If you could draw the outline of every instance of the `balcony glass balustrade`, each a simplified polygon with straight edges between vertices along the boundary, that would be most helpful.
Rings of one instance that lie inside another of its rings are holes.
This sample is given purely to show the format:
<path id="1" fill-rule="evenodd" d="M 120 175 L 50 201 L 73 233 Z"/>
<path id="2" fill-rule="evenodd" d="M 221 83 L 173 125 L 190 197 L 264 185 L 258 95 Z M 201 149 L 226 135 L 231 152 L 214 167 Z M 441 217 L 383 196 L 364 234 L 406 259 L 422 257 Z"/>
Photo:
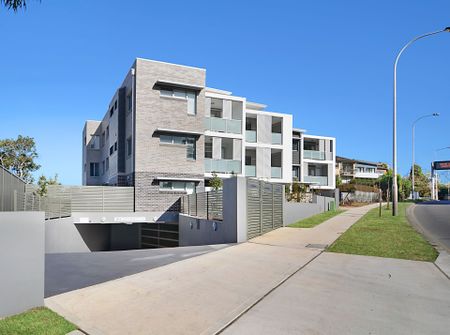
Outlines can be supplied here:
<path id="1" fill-rule="evenodd" d="M 240 174 L 241 172 L 241 161 L 237 160 L 217 159 L 211 159 L 205 158 L 204 163 L 205 161 L 205 171 L 206 173 L 210 173 L 214 172 L 217 173 L 232 174 L 230 173 Z"/>
<path id="2" fill-rule="evenodd" d="M 256 177 L 256 166 L 254 165 L 246 165 L 245 168 L 245 176 L 252 177 Z"/>
<path id="3" fill-rule="evenodd" d="M 325 160 L 326 158 L 326 153 L 322 151 L 306 150 L 304 150 L 303 153 L 303 158 L 306 159 Z"/>
<path id="4" fill-rule="evenodd" d="M 246 130 L 245 133 L 246 137 L 246 141 L 250 143 L 256 143 L 257 141 L 257 134 L 255 130 Z"/>
<path id="5" fill-rule="evenodd" d="M 274 178 L 282 178 L 282 168 L 280 167 L 271 167 L 271 177 Z"/>
<path id="6" fill-rule="evenodd" d="M 204 122 L 205 130 L 237 134 L 242 134 L 242 120 L 226 119 L 214 117 L 205 117 Z"/>
<path id="7" fill-rule="evenodd" d="M 272 144 L 282 144 L 282 134 L 280 133 L 272 133 Z"/>
<path id="8" fill-rule="evenodd" d="M 327 186 L 328 184 L 328 177 L 326 176 L 304 176 L 304 181 L 307 183 L 309 183 L 321 186 Z"/>

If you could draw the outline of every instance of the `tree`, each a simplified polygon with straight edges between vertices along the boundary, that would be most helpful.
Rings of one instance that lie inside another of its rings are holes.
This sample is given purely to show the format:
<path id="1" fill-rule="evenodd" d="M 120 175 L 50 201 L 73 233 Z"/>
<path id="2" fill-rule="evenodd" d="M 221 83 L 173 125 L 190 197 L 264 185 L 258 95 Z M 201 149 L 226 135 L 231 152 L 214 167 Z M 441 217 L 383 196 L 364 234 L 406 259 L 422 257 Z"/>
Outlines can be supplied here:
<path id="1" fill-rule="evenodd" d="M 209 182 L 209 185 L 214 189 L 212 190 L 216 191 L 223 187 L 223 182 L 221 178 L 219 178 L 215 172 L 214 174 L 213 172 L 212 177 Z"/>
<path id="2" fill-rule="evenodd" d="M 336 175 L 335 184 L 337 189 L 342 183 L 342 180 L 340 176 L 338 175 Z"/>
<path id="3" fill-rule="evenodd" d="M 51 185 L 61 185 L 61 184 L 58 180 L 58 176 L 59 175 L 55 174 L 54 178 L 48 178 L 43 175 L 40 176 L 38 182 L 38 191 L 37 189 L 36 193 L 41 196 L 46 196 L 48 190 L 48 186 Z"/>
<path id="4" fill-rule="evenodd" d="M 0 140 L 0 165 L 11 171 L 25 181 L 30 183 L 34 181 L 32 173 L 41 167 L 35 161 L 38 157 L 35 142 L 33 138 L 19 135 L 16 139 L 8 139 Z"/>
<path id="5" fill-rule="evenodd" d="M 11 10 L 11 9 L 15 12 L 17 12 L 17 10 L 22 8 L 25 9 L 27 5 L 26 0 L 0 0 L 0 4 L 4 6 L 9 10 Z"/>
<path id="6" fill-rule="evenodd" d="M 419 196 L 423 197 L 427 197 L 431 195 L 431 191 L 429 185 L 429 178 L 424 174 L 422 169 L 419 165 L 415 164 L 414 167 L 414 174 L 415 184 L 414 182 L 415 191 L 419 193 Z M 409 175 L 409 179 L 412 180 L 412 169 L 410 169 Z"/>
<path id="7" fill-rule="evenodd" d="M 404 177 L 400 179 L 399 188 L 399 196 L 400 200 L 403 200 L 407 199 L 410 195 L 412 191 L 412 185 L 411 181 L 408 177 Z"/>

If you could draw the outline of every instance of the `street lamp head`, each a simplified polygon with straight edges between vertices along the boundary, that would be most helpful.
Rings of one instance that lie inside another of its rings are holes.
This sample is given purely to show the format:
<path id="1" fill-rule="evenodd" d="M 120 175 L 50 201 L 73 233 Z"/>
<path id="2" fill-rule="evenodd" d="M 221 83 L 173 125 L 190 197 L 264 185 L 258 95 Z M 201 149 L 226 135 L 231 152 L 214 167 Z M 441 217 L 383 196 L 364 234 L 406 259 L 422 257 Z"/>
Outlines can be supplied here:
<path id="1" fill-rule="evenodd" d="M 446 27 L 443 31 L 450 32 L 450 27 Z"/>
<path id="2" fill-rule="evenodd" d="M 439 113 L 433 113 L 432 116 L 436 117 L 440 115 Z"/>

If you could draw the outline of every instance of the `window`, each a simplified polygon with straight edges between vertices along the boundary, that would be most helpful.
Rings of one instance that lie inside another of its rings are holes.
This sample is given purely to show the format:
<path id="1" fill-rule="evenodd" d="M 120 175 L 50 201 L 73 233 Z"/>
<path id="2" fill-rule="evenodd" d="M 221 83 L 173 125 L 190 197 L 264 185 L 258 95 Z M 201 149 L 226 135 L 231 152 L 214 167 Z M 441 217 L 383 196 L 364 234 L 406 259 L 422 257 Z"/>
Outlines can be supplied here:
<path id="1" fill-rule="evenodd" d="M 196 104 L 197 96 L 195 91 L 189 90 L 180 89 L 176 88 L 165 87 L 160 89 L 160 96 L 163 97 L 168 97 L 187 100 L 187 114 L 190 115 L 196 115 Z"/>
<path id="2" fill-rule="evenodd" d="M 132 139 L 131 135 L 128 139 L 127 137 L 127 155 L 130 156 L 131 156 L 132 152 Z"/>
<path id="3" fill-rule="evenodd" d="M 106 171 L 105 166 L 105 160 L 103 160 L 102 163 L 102 170 L 101 175 L 103 176 L 105 173 L 105 169 Z"/>
<path id="4" fill-rule="evenodd" d="M 106 129 L 106 139 L 109 139 L 109 124 Z"/>
<path id="5" fill-rule="evenodd" d="M 127 110 L 130 112 L 132 108 L 132 92 L 131 90 L 127 96 Z"/>
<path id="6" fill-rule="evenodd" d="M 114 146 L 111 146 L 110 149 L 109 153 L 111 156 L 114 152 Z"/>
<path id="7" fill-rule="evenodd" d="M 99 176 L 99 163 L 90 163 L 90 176 Z"/>
<path id="8" fill-rule="evenodd" d="M 102 132 L 101 142 L 101 146 L 102 148 L 105 144 L 105 131 Z"/>
<path id="9" fill-rule="evenodd" d="M 109 157 L 106 157 L 106 161 L 105 159 L 106 165 L 105 163 L 106 167 L 106 171 L 110 170 L 109 169 Z"/>
<path id="10" fill-rule="evenodd" d="M 300 141 L 296 139 L 294 139 L 293 142 L 293 151 L 299 151 L 299 145 Z"/>
<path id="11" fill-rule="evenodd" d="M 194 160 L 196 160 L 196 141 L 194 137 L 190 136 L 168 135 L 161 134 L 160 137 L 160 143 L 170 144 L 185 145 L 187 149 L 187 159 Z"/>
<path id="12" fill-rule="evenodd" d="M 114 109 L 117 110 L 117 99 L 114 104 Z"/>
<path id="13" fill-rule="evenodd" d="M 193 92 L 186 92 L 187 104 L 187 114 L 190 115 L 196 115 L 196 94 Z"/>
<path id="14" fill-rule="evenodd" d="M 213 153 L 213 148 L 212 137 L 205 137 L 205 158 L 208 158 L 212 159 Z"/>
<path id="15" fill-rule="evenodd" d="M 110 112 L 110 117 L 112 117 L 114 113 L 114 109 L 115 108 L 111 107 Z"/>
<path id="16" fill-rule="evenodd" d="M 117 147 L 117 142 L 115 142 L 114 147 L 114 151 L 117 151 L 118 145 Z"/>
<path id="17" fill-rule="evenodd" d="M 298 166 L 294 166 L 292 171 L 293 177 L 297 179 L 298 181 L 300 178 L 300 167 Z"/>
<path id="18" fill-rule="evenodd" d="M 99 138 L 101 138 L 97 135 L 93 135 L 91 138 L 90 145 L 89 143 L 90 149 L 98 150 L 100 147 Z"/>
<path id="19" fill-rule="evenodd" d="M 186 193 L 190 194 L 195 192 L 195 182 L 174 181 L 160 181 L 159 184 L 159 189 L 162 191 L 187 192 Z"/>

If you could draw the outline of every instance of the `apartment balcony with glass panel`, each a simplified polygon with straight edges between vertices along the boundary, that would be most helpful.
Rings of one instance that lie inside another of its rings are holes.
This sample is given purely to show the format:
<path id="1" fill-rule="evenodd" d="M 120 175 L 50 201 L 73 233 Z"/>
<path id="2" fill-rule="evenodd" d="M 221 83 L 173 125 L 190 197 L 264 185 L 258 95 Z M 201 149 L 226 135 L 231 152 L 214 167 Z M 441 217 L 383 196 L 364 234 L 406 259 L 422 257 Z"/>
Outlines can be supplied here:
<path id="1" fill-rule="evenodd" d="M 308 183 L 321 186 L 327 186 L 328 184 L 328 177 L 326 176 L 304 176 L 304 182 L 307 183 Z"/>
<path id="2" fill-rule="evenodd" d="M 256 177 L 256 150 L 254 149 L 247 148 L 245 152 L 245 176 L 252 177 Z"/>
<path id="3" fill-rule="evenodd" d="M 212 159 L 206 158 L 204 159 L 205 165 L 205 172 L 208 173 L 215 173 L 232 174 L 232 173 L 236 174 L 240 174 L 241 172 L 241 161 L 237 160 L 223 159 Z"/>
<path id="4" fill-rule="evenodd" d="M 305 159 L 324 160 L 326 159 L 326 153 L 322 151 L 308 150 L 304 150 L 303 154 L 303 158 Z"/>
<path id="5" fill-rule="evenodd" d="M 240 120 L 226 119 L 214 117 L 205 117 L 204 122 L 205 130 L 208 130 L 218 132 L 230 133 L 235 134 L 242 134 L 242 121 Z"/>
<path id="6" fill-rule="evenodd" d="M 276 149 L 272 149 L 271 152 L 271 178 L 277 178 L 281 179 L 282 177 L 282 150 Z"/>
<path id="7" fill-rule="evenodd" d="M 245 133 L 246 141 L 250 143 L 256 143 L 257 141 L 257 120 L 256 116 L 247 116 L 246 118 L 246 122 Z"/>

